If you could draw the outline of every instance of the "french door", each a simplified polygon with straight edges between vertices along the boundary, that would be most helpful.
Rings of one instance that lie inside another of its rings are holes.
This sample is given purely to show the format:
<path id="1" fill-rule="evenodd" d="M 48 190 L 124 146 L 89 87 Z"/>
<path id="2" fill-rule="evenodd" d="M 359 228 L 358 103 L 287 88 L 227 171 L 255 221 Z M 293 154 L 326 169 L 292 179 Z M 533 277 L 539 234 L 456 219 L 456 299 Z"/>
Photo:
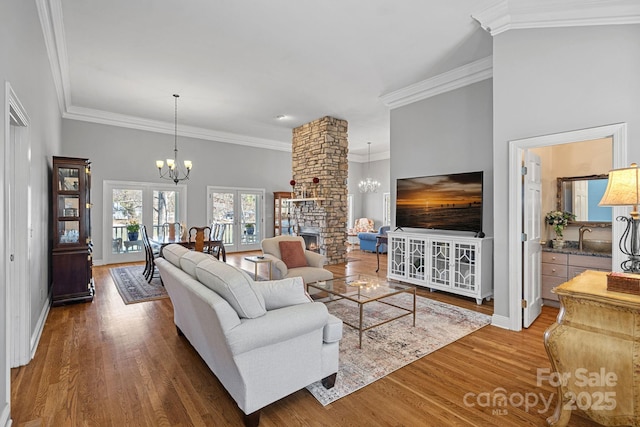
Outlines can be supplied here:
<path id="1" fill-rule="evenodd" d="M 104 191 L 105 207 L 103 233 L 103 257 L 106 264 L 136 261 L 144 260 L 144 249 L 142 243 L 140 230 L 135 225 L 145 225 L 151 239 L 157 238 L 164 223 L 179 222 L 183 224 L 187 224 L 186 211 L 186 200 L 187 190 L 185 185 L 162 185 L 151 183 L 104 181 Z"/>
<path id="2" fill-rule="evenodd" d="M 233 252 L 259 250 L 261 241 L 264 237 L 264 189 L 231 188 L 227 187 L 208 187 L 208 209 L 207 218 L 209 223 L 225 223 L 224 243 L 226 252 Z"/>

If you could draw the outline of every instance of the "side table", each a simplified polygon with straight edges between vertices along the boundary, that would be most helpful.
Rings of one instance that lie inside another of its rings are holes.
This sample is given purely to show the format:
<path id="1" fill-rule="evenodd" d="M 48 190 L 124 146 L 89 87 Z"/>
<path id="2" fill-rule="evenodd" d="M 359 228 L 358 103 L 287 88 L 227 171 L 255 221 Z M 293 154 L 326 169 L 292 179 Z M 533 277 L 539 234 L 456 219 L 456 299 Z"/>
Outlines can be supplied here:
<path id="1" fill-rule="evenodd" d="M 258 281 L 258 265 L 261 263 L 267 263 L 268 267 L 269 274 L 268 276 L 270 281 L 272 278 L 272 260 L 267 258 L 263 256 L 248 256 L 244 258 L 244 259 L 254 264 L 254 280 Z"/>
<path id="2" fill-rule="evenodd" d="M 385 235 L 377 235 L 376 238 L 376 246 L 377 268 L 375 271 L 378 272 L 380 267 L 379 262 L 379 247 L 383 244 L 387 244 L 388 242 L 388 237 Z"/>

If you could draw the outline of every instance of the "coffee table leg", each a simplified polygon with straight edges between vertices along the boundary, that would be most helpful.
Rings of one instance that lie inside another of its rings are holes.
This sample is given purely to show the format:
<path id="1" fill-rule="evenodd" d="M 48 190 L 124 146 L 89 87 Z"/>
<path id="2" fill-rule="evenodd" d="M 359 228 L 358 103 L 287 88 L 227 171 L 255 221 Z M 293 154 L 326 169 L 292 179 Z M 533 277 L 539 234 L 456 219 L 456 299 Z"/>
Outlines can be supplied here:
<path id="1" fill-rule="evenodd" d="M 359 346 L 360 350 L 362 347 L 362 343 L 363 325 L 363 310 L 364 304 L 359 304 Z"/>
<path id="2" fill-rule="evenodd" d="M 415 328 L 416 318 L 416 289 L 414 286 L 413 291 L 413 325 Z"/>

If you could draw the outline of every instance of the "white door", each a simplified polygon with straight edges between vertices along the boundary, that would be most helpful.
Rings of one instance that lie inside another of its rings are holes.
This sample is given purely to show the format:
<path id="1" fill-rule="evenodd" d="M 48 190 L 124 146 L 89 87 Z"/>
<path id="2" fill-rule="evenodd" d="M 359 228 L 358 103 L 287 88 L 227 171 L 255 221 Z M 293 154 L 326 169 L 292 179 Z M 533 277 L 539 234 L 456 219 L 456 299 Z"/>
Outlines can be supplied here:
<path id="1" fill-rule="evenodd" d="M 127 228 L 132 224 L 145 225 L 150 238 L 157 238 L 162 224 L 178 222 L 184 224 L 187 228 L 186 207 L 186 188 L 183 184 L 178 186 L 172 185 L 147 183 L 105 181 L 104 190 L 105 221 L 104 228 L 104 258 L 105 264 L 109 264 L 144 260 L 145 256 L 139 228 L 136 234 L 133 228 Z"/>
<path id="2" fill-rule="evenodd" d="M 523 236 L 526 236 L 523 243 L 523 298 L 526 303 L 523 309 L 523 324 L 525 328 L 529 327 L 540 314 L 542 305 L 541 290 L 541 209 L 541 158 L 529 150 L 524 150 L 524 164 L 526 168 L 526 173 L 523 178 Z"/>
<path id="3" fill-rule="evenodd" d="M 585 181 L 573 181 L 572 184 L 573 190 L 572 192 L 573 196 L 572 211 L 576 216 L 576 221 L 588 221 L 588 181 L 584 180 Z"/>
<path id="4" fill-rule="evenodd" d="M 222 188 L 218 187 L 208 187 L 208 223 L 225 223 L 224 243 L 226 252 L 233 252 L 257 250 L 261 248 L 260 244 L 264 237 L 264 190 L 256 189 Z"/>

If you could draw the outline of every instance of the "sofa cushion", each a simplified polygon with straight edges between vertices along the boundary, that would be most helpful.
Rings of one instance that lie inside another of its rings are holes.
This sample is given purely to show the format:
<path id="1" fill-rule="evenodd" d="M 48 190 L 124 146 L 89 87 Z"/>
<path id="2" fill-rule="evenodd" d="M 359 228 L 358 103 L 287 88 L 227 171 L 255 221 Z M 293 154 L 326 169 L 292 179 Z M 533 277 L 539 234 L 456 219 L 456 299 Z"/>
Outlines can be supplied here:
<path id="1" fill-rule="evenodd" d="M 162 256 L 168 261 L 176 267 L 181 268 L 180 259 L 185 253 L 189 252 L 189 249 L 181 245 L 177 244 L 169 244 L 162 249 Z"/>
<path id="2" fill-rule="evenodd" d="M 218 294 L 228 302 L 236 311 L 241 318 L 256 318 L 265 314 L 266 310 L 264 305 L 256 294 L 251 285 L 252 280 L 240 270 L 235 267 L 220 261 L 213 259 L 208 259 L 200 262 L 196 267 L 196 276 L 200 282 Z"/>
<path id="3" fill-rule="evenodd" d="M 305 290 L 304 284 L 301 277 L 293 277 L 285 279 L 272 281 L 266 281 L 254 282 L 254 290 L 258 293 L 262 295 L 265 303 L 266 310 L 273 310 L 288 306 L 305 303 L 313 302 Z"/>
<path id="4" fill-rule="evenodd" d="M 308 265 L 306 258 L 304 254 L 304 249 L 299 241 L 280 241 L 279 246 L 282 261 L 286 264 L 287 268 L 292 269 L 290 268 L 304 267 Z"/>
<path id="5" fill-rule="evenodd" d="M 195 278 L 196 276 L 196 266 L 201 262 L 208 259 L 216 259 L 210 255 L 206 254 L 202 252 L 194 251 L 187 251 L 180 259 L 180 265 L 181 269 L 191 276 Z"/>

